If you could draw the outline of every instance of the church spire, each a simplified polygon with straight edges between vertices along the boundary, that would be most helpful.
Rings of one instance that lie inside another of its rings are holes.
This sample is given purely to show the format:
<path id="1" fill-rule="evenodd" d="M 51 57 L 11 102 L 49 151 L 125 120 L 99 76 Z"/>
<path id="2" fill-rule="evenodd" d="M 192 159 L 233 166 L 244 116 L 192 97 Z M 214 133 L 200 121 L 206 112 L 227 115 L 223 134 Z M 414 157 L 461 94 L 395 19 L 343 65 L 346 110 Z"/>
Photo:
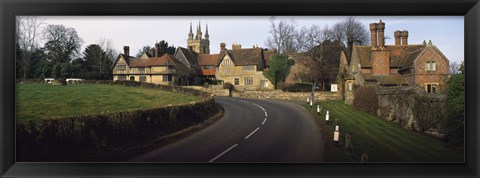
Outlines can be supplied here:
<path id="1" fill-rule="evenodd" d="M 209 40 L 208 27 L 208 22 L 206 25 L 206 29 L 205 40 Z"/>
<path id="2" fill-rule="evenodd" d="M 201 25 L 200 20 L 198 25 L 197 32 L 197 40 L 201 40 L 202 38 Z"/>
<path id="3" fill-rule="evenodd" d="M 188 39 L 191 40 L 193 40 L 193 35 L 192 28 L 192 24 L 190 21 L 190 31 L 188 35 Z"/>

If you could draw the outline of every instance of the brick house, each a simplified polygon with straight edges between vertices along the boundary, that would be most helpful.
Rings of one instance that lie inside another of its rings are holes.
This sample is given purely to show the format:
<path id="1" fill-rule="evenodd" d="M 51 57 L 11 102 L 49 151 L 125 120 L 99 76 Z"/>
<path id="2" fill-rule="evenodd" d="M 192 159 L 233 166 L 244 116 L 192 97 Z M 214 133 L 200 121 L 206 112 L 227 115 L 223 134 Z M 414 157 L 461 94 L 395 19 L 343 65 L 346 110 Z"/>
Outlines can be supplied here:
<path id="1" fill-rule="evenodd" d="M 449 79 L 449 61 L 435 45 L 434 46 L 430 40 L 427 44 L 424 40 L 423 44 L 408 44 L 408 31 L 394 31 L 395 45 L 384 45 L 385 39 L 384 35 L 385 23 L 381 21 L 378 23 L 372 23 L 369 25 L 371 33 L 371 46 L 360 46 L 354 45 L 350 62 L 350 64 L 345 64 L 345 58 L 343 64 L 349 66 L 341 68 L 346 77 L 344 87 L 349 104 L 353 99 L 348 97 L 353 85 L 408 86 L 421 86 L 429 93 L 436 93 L 441 91 L 446 83 Z"/>

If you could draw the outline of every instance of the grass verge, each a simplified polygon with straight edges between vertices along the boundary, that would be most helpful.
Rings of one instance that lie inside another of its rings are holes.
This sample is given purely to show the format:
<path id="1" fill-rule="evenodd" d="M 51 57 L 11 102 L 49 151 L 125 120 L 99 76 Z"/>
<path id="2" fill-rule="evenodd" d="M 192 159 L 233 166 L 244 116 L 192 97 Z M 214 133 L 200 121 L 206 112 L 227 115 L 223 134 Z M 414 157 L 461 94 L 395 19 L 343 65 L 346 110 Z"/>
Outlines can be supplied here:
<path id="1" fill-rule="evenodd" d="M 85 114 L 96 114 L 106 112 L 112 112 L 151 107 L 160 106 L 171 104 L 181 104 L 201 100 L 201 97 L 159 90 L 155 90 L 147 88 L 131 87 L 127 87 L 118 85 L 96 84 L 79 84 L 63 86 L 58 86 L 40 83 L 35 83 L 31 84 L 16 84 L 16 116 L 18 122 L 61 116 L 73 116 Z"/>
<path id="2" fill-rule="evenodd" d="M 362 153 L 367 153 L 369 162 L 463 162 L 464 158 L 464 151 L 450 148 L 441 140 L 415 131 L 405 129 L 398 126 L 393 123 L 367 113 L 356 111 L 349 105 L 344 104 L 340 99 L 336 101 L 325 101 L 314 105 L 320 104 L 321 110 L 320 114 L 317 114 L 317 108 L 304 104 L 303 105 L 306 109 L 314 115 L 321 130 L 325 143 L 325 160 L 331 162 L 359 162 Z M 334 144 L 333 137 L 335 119 L 340 127 L 340 140 L 339 145 Z M 351 135 L 350 141 L 352 146 L 345 150 L 345 138 L 346 134 Z M 331 124 L 327 125 L 325 119 L 326 111 L 329 111 Z"/>

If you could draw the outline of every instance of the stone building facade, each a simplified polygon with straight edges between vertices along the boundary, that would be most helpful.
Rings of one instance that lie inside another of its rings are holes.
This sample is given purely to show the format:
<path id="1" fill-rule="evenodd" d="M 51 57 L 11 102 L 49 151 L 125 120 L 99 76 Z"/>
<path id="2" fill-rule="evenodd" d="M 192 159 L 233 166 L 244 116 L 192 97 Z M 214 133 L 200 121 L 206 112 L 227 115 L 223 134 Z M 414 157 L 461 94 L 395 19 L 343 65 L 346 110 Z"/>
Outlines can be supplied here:
<path id="1" fill-rule="evenodd" d="M 233 84 L 237 89 L 250 90 L 270 90 L 274 88 L 272 83 L 263 75 L 263 71 L 267 68 L 265 56 L 269 56 L 264 54 L 265 50 L 261 48 L 248 48 L 244 49 L 237 44 L 232 45 L 232 50 L 227 50 L 223 47 L 218 62 L 216 65 L 216 71 L 215 75 L 218 80 L 221 80 L 225 83 L 229 82 Z"/>

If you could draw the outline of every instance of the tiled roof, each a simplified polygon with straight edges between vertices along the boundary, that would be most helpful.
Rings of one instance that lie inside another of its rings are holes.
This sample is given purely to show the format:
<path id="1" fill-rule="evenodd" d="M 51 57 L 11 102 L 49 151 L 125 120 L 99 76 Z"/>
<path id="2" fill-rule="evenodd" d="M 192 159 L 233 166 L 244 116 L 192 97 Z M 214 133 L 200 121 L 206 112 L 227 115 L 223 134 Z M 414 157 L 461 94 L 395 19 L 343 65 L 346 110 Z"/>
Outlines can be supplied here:
<path id="1" fill-rule="evenodd" d="M 418 56 L 425 47 L 424 45 L 409 45 L 405 46 L 397 45 L 387 45 L 386 48 L 387 49 L 389 53 L 390 67 L 402 67 L 400 68 L 410 67 L 413 63 L 413 62 Z M 370 58 L 371 50 L 371 46 L 355 46 L 355 49 L 358 55 L 362 67 L 371 67 L 371 56 Z"/>
<path id="2" fill-rule="evenodd" d="M 197 55 L 198 63 L 200 66 L 200 75 L 215 75 L 215 66 L 217 63 L 220 57 L 220 54 L 199 54 Z M 205 66 L 208 65 L 212 66 L 212 69 L 205 69 L 204 66 Z"/>
<path id="3" fill-rule="evenodd" d="M 218 61 L 220 57 L 220 54 L 198 54 L 197 56 L 198 64 L 202 66 L 203 65 L 216 65 L 216 64 Z"/>
<path id="4" fill-rule="evenodd" d="M 188 61 L 191 65 L 198 65 L 197 56 L 199 54 L 186 48 L 180 47 L 179 48 L 181 51 L 185 56 Z"/>
<path id="5" fill-rule="evenodd" d="M 268 66 L 269 64 L 270 58 L 274 53 L 275 55 L 275 51 L 273 50 L 265 50 L 267 51 L 263 51 L 263 56 L 265 61 L 265 65 Z"/>
<path id="6" fill-rule="evenodd" d="M 238 66 L 251 65 L 259 65 L 263 62 L 263 52 L 262 54 L 263 49 L 261 48 L 247 48 L 247 49 L 227 50 L 226 53 L 231 57 L 234 64 Z"/>
<path id="7" fill-rule="evenodd" d="M 140 67 L 159 66 L 167 66 L 167 65 L 171 66 L 175 66 L 177 64 L 173 61 L 174 57 L 172 55 L 168 54 L 164 54 L 163 56 L 159 57 L 151 57 L 147 59 L 141 59 L 131 58 L 130 61 L 129 66 L 132 67 Z"/>

